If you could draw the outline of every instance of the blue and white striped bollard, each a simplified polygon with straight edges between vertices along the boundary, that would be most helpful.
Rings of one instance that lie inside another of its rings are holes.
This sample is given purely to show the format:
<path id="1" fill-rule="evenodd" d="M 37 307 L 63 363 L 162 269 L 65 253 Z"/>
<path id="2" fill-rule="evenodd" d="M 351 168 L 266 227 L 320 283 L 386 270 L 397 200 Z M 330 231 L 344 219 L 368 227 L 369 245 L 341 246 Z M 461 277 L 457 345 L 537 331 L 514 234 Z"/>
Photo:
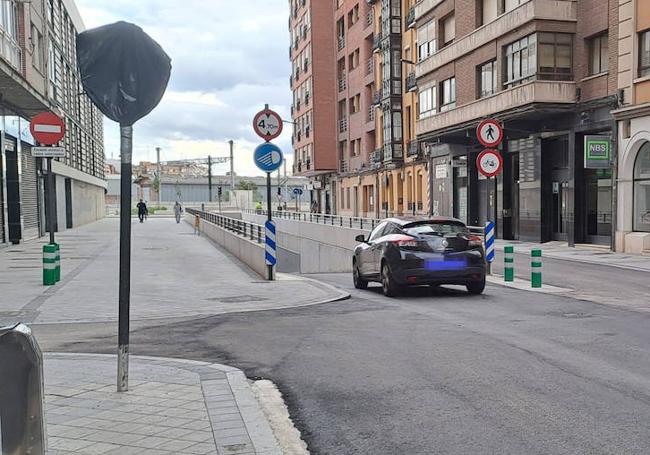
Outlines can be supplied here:
<path id="1" fill-rule="evenodd" d="M 494 243 L 495 239 L 495 222 L 490 221 L 486 224 L 485 231 L 485 239 L 486 259 L 488 263 L 488 270 L 491 274 L 491 263 L 494 262 L 495 256 L 495 247 Z"/>
<path id="2" fill-rule="evenodd" d="M 276 243 L 276 226 L 274 222 L 268 219 L 265 224 L 265 256 L 266 264 L 269 269 L 269 274 L 268 279 L 273 281 L 273 267 L 277 264 Z"/>

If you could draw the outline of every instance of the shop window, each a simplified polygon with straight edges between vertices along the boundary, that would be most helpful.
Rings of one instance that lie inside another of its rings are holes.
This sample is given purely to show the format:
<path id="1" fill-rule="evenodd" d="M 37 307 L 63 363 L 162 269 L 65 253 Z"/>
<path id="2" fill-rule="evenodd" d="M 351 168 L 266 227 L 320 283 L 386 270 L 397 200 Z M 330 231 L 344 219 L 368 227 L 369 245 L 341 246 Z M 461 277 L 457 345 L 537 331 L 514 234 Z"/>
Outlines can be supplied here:
<path id="1" fill-rule="evenodd" d="M 650 232 L 650 142 L 645 142 L 639 151 L 636 159 L 634 171 L 634 210 L 633 231 Z"/>
<path id="2" fill-rule="evenodd" d="M 589 75 L 594 75 L 606 72 L 608 71 L 608 34 L 604 34 L 591 39 L 588 41 L 589 57 Z"/>
<path id="3" fill-rule="evenodd" d="M 639 50 L 640 54 L 639 67 L 640 77 L 650 76 L 650 29 L 640 33 L 639 40 Z"/>

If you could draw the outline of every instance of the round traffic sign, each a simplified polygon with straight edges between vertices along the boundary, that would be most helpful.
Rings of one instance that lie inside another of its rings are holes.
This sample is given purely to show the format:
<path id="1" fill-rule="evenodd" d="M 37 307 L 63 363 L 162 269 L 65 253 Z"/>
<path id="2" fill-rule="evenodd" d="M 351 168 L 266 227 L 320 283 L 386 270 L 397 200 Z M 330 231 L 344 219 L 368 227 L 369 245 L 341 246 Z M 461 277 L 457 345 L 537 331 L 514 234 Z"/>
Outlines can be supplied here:
<path id="1" fill-rule="evenodd" d="M 282 133 L 283 127 L 283 123 L 279 114 L 269 109 L 265 109 L 255 115 L 253 124 L 256 134 L 265 140 L 268 141 L 278 137 Z"/>
<path id="2" fill-rule="evenodd" d="M 34 139 L 43 145 L 52 145 L 56 144 L 62 140 L 65 134 L 66 129 L 64 120 L 58 116 L 50 112 L 44 112 L 33 117 L 30 123 L 30 131 Z"/>
<path id="3" fill-rule="evenodd" d="M 497 175 L 502 171 L 503 165 L 503 160 L 501 154 L 496 150 L 488 149 L 480 153 L 477 159 L 477 165 L 479 172 L 483 175 L 487 177 L 493 177 Z"/>
<path id="4" fill-rule="evenodd" d="M 268 173 L 273 172 L 281 166 L 283 161 L 283 155 L 281 149 L 275 145 L 267 142 L 258 146 L 255 150 L 254 155 L 254 161 L 258 168 L 263 171 Z"/>
<path id="5" fill-rule="evenodd" d="M 300 188 L 294 188 L 293 191 L 294 194 L 297 195 L 301 195 L 303 194 L 303 190 Z"/>
<path id="6" fill-rule="evenodd" d="M 493 119 L 487 119 L 480 123 L 477 129 L 477 137 L 480 143 L 484 146 L 490 148 L 498 146 L 503 141 L 503 129 L 500 123 Z"/>

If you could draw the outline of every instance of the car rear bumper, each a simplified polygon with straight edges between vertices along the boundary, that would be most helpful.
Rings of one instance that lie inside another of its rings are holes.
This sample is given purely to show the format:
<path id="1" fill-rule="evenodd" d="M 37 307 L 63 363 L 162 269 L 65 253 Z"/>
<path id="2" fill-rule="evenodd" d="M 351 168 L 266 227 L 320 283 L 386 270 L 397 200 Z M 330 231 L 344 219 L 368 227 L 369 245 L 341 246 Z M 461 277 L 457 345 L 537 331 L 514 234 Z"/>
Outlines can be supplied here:
<path id="1" fill-rule="evenodd" d="M 465 284 L 469 282 L 475 282 L 485 280 L 487 266 L 483 257 L 468 252 L 450 255 L 418 254 L 416 258 L 411 255 L 406 255 L 391 265 L 391 274 L 396 283 L 404 285 L 451 284 Z"/>

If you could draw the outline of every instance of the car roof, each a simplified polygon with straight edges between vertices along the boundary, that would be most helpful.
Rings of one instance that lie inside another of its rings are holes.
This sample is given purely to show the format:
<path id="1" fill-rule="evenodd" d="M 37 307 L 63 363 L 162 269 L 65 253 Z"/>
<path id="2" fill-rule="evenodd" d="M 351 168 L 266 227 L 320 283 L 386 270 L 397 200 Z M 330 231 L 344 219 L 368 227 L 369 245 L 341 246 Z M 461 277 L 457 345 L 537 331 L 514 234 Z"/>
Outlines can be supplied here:
<path id="1" fill-rule="evenodd" d="M 453 217 L 439 216 L 433 216 L 429 217 L 421 216 L 405 216 L 401 217 L 396 217 L 388 218 L 381 221 L 384 222 L 390 222 L 402 226 L 409 224 L 422 222 L 423 223 L 430 222 L 437 223 L 446 222 L 450 222 L 459 223 L 465 225 L 462 221 Z"/>

